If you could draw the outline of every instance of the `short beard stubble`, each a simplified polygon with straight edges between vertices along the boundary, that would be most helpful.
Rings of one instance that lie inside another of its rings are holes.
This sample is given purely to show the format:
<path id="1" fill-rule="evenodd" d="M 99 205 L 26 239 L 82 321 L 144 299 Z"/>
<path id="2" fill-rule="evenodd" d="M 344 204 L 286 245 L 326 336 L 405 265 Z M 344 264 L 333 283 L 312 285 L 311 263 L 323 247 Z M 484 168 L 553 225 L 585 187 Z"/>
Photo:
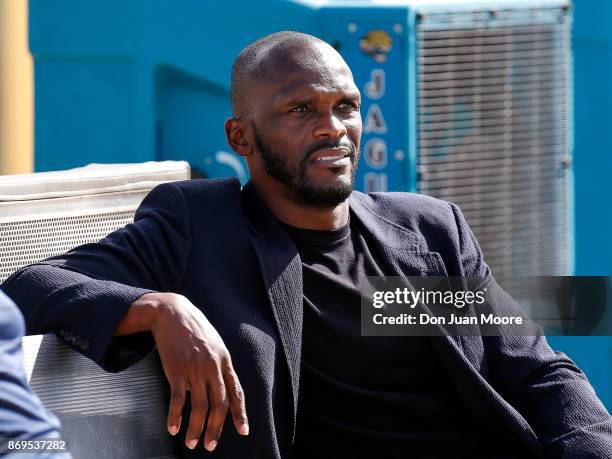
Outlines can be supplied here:
<path id="1" fill-rule="evenodd" d="M 354 145 L 348 145 L 339 141 L 327 140 L 312 146 L 303 156 L 297 176 L 291 172 L 286 160 L 281 154 L 272 151 L 264 141 L 254 123 L 252 124 L 254 139 L 261 156 L 265 171 L 271 176 L 294 189 L 298 197 L 308 204 L 319 207 L 334 207 L 347 200 L 354 188 L 354 178 L 359 156 Z M 350 149 L 350 157 L 352 164 L 349 183 L 343 182 L 328 186 L 320 186 L 313 183 L 306 176 L 306 170 L 310 156 L 322 148 L 335 148 L 342 146 Z"/>

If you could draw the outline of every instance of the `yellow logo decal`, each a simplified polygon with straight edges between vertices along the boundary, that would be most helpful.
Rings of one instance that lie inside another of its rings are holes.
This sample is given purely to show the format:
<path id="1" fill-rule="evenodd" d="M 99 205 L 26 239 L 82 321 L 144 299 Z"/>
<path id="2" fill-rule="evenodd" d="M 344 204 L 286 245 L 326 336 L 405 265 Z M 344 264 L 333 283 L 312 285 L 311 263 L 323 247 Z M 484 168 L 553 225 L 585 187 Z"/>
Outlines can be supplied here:
<path id="1" fill-rule="evenodd" d="M 370 56 L 377 62 L 382 63 L 386 61 L 388 54 L 392 48 L 393 42 L 392 38 L 385 30 L 379 29 L 369 30 L 361 39 L 359 43 L 361 51 Z"/>

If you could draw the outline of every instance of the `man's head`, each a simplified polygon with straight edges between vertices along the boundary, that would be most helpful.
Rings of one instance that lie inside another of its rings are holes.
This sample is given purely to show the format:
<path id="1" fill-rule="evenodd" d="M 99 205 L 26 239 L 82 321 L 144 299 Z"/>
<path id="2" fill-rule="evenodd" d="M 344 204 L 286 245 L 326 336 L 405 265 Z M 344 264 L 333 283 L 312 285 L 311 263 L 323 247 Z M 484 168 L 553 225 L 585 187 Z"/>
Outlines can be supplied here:
<path id="1" fill-rule="evenodd" d="M 361 135 L 360 96 L 349 68 L 334 48 L 316 37 L 296 32 L 279 32 L 262 38 L 246 47 L 235 60 L 232 71 L 232 96 L 233 118 L 226 122 L 226 132 L 229 144 L 239 154 L 246 158 L 252 179 L 258 188 L 271 187 L 285 196 L 310 206 L 333 207 L 345 201 L 353 189 L 354 175 L 359 157 L 359 144 Z"/>

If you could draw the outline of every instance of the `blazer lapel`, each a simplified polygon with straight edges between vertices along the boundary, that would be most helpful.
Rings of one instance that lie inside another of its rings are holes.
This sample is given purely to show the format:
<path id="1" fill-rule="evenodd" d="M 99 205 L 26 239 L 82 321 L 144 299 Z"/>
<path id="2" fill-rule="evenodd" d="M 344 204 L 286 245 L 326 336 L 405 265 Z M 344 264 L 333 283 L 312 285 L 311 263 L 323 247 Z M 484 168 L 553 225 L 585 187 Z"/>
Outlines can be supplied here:
<path id="1" fill-rule="evenodd" d="M 251 244 L 257 256 L 265 286 L 281 341 L 290 376 L 293 398 L 293 416 L 294 422 L 297 411 L 300 371 L 303 313 L 303 287 L 301 262 L 296 248 L 280 224 L 272 214 L 257 193 L 252 182 L 248 182 L 242 190 L 243 206 L 250 226 L 255 235 L 251 240 Z"/>
<path id="2" fill-rule="evenodd" d="M 402 284 L 411 289 L 418 290 L 408 278 L 413 277 L 435 276 L 441 278 L 437 288 L 450 288 L 450 284 L 446 281 L 447 273 L 440 255 L 434 252 L 429 252 L 423 244 L 421 238 L 410 230 L 387 220 L 374 212 L 362 202 L 363 195 L 353 193 L 350 200 L 350 206 L 354 215 L 359 221 L 362 227 L 376 243 L 377 248 L 380 252 L 382 260 L 386 264 L 385 276 L 396 276 L 402 279 Z M 439 335 L 458 334 L 456 325 L 447 325 L 445 329 L 441 324 L 436 326 Z M 430 308 L 426 304 L 420 304 L 422 312 L 434 316 Z M 452 339 L 448 335 L 446 339 Z"/>

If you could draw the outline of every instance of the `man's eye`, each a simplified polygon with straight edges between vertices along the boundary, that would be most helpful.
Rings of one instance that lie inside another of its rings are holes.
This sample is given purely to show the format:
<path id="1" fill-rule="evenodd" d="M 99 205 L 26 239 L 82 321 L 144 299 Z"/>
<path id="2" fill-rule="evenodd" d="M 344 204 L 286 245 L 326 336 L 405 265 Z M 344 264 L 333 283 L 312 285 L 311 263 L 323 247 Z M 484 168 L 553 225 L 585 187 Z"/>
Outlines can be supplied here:
<path id="1" fill-rule="evenodd" d="M 358 109 L 358 105 L 352 102 L 344 102 L 338 105 L 340 106 L 337 106 L 341 109 Z"/>
<path id="2" fill-rule="evenodd" d="M 305 105 L 301 105 L 296 107 L 295 107 L 290 110 L 290 112 L 298 113 L 302 113 L 307 111 L 307 107 Z"/>

